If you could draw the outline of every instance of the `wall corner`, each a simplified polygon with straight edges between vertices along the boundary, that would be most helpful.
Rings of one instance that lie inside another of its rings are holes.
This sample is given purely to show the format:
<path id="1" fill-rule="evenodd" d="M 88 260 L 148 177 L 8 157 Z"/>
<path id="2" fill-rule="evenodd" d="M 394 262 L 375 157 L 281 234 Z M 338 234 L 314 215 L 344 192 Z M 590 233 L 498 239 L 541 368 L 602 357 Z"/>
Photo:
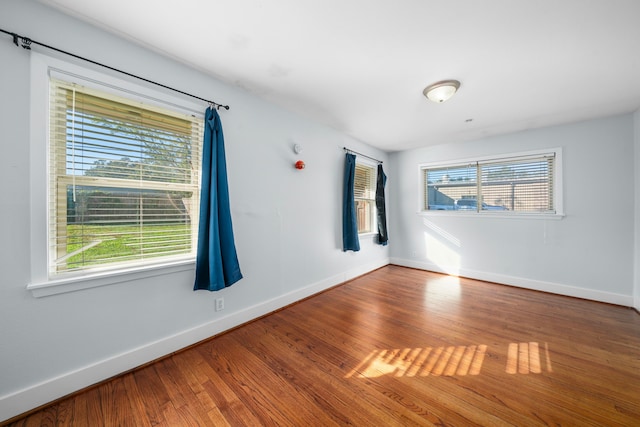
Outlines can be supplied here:
<path id="1" fill-rule="evenodd" d="M 634 209 L 634 248 L 633 255 L 634 259 L 633 266 L 634 270 L 633 277 L 634 284 L 633 288 L 634 308 L 640 312 L 640 108 L 633 114 L 634 132 Z"/>

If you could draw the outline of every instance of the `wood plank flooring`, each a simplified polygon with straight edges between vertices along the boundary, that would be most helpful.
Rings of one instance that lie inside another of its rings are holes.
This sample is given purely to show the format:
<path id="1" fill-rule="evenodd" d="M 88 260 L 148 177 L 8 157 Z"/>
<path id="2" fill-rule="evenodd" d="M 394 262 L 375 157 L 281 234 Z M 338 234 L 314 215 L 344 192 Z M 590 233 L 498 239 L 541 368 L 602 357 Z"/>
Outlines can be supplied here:
<path id="1" fill-rule="evenodd" d="M 632 309 L 393 266 L 386 267 L 57 403 L 9 425 L 16 426 L 426 426 L 430 425 L 463 426 L 640 426 L 640 315 Z"/>

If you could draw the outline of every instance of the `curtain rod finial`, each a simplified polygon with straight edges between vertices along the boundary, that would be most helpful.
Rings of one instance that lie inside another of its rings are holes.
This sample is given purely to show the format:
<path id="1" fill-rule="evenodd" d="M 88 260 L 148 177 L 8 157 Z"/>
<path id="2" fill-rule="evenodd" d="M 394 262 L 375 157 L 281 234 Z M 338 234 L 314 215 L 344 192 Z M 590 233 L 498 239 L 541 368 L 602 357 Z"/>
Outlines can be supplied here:
<path id="1" fill-rule="evenodd" d="M 212 108 L 214 108 L 219 111 L 222 108 L 226 109 L 224 110 L 229 110 L 229 105 L 224 105 L 216 103 L 210 100 L 209 105 Z"/>

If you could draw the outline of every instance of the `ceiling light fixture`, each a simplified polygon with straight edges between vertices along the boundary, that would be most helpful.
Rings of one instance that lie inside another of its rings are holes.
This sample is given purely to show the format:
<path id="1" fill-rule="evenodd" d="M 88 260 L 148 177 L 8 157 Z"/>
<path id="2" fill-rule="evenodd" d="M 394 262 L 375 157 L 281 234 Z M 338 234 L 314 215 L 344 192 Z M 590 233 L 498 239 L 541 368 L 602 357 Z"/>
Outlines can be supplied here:
<path id="1" fill-rule="evenodd" d="M 441 103 L 447 100 L 453 96 L 456 92 L 460 86 L 460 82 L 456 80 L 446 80 L 437 82 L 426 87 L 423 91 L 424 96 L 425 96 L 432 101 L 437 103 Z"/>

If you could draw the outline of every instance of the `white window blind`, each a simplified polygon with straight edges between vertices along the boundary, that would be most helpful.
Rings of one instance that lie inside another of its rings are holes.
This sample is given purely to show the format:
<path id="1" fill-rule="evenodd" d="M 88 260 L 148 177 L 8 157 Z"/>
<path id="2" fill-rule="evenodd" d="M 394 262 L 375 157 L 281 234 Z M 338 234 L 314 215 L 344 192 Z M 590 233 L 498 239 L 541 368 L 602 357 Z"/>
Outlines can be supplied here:
<path id="1" fill-rule="evenodd" d="M 486 206 L 500 206 L 510 211 L 532 213 L 554 213 L 554 167 L 555 157 L 553 154 L 480 163 L 480 197 Z"/>
<path id="2" fill-rule="evenodd" d="M 496 211 L 519 213 L 539 213 L 556 214 L 556 152 L 507 157 L 442 166 L 422 167 L 423 190 L 423 210 L 444 210 L 481 212 Z"/>
<path id="3" fill-rule="evenodd" d="M 356 204 L 356 214 L 358 229 L 358 233 L 367 233 L 372 232 L 374 228 L 375 208 L 376 169 L 370 166 L 362 164 L 356 164 L 354 184 L 354 197 Z"/>
<path id="4" fill-rule="evenodd" d="M 128 265 L 136 265 L 194 256 L 197 232 L 202 133 L 202 119 L 141 103 L 51 78 L 50 89 L 49 206 L 49 275 L 65 272 Z"/>

